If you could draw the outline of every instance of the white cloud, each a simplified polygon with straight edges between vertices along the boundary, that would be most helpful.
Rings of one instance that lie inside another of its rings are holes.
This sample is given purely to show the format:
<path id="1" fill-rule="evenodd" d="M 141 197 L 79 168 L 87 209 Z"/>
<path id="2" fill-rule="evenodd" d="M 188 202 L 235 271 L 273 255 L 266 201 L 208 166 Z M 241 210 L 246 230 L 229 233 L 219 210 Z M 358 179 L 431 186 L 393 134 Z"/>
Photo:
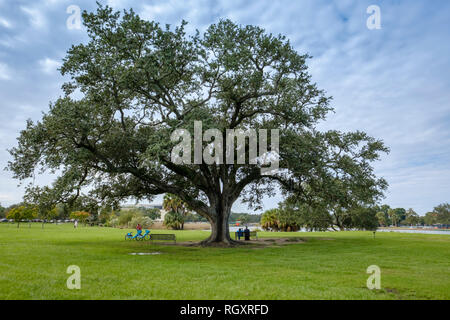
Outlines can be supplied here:
<path id="1" fill-rule="evenodd" d="M 9 21 L 2 17 L 0 17 L 0 26 L 2 26 L 6 28 L 10 29 L 12 28 L 12 24 Z"/>
<path id="2" fill-rule="evenodd" d="M 130 3 L 129 2 L 131 1 L 123 0 L 108 0 L 107 3 L 107 5 L 115 9 L 128 9 L 134 5 Z"/>
<path id="3" fill-rule="evenodd" d="M 59 4 L 63 2 L 67 2 L 67 0 L 44 0 L 44 5 L 47 6 L 53 6 L 57 4 Z"/>
<path id="4" fill-rule="evenodd" d="M 46 59 L 39 60 L 39 64 L 41 68 L 42 71 L 47 74 L 51 74 L 57 71 L 57 67 L 58 69 L 61 65 L 61 63 L 55 60 L 48 58 L 44 58 Z"/>
<path id="5" fill-rule="evenodd" d="M 212 23 L 216 14 L 220 8 L 211 1 L 203 0 L 185 0 L 181 6 L 179 1 L 173 0 L 168 0 L 166 1 L 155 1 L 150 4 L 144 4 L 139 12 L 140 17 L 147 20 L 154 20 L 163 24 L 167 23 L 172 24 L 179 25 L 183 19 L 189 23 L 185 30 L 189 33 L 193 32 L 197 29 L 202 30 L 207 24 Z"/>
<path id="6" fill-rule="evenodd" d="M 39 29 L 43 28 L 46 26 L 47 22 L 45 18 L 45 17 L 41 11 L 35 8 L 26 7 L 24 6 L 20 6 L 21 10 L 29 16 L 31 25 L 36 28 Z"/>
<path id="7" fill-rule="evenodd" d="M 7 64 L 3 63 L 0 62 L 0 80 L 10 80 L 11 76 L 11 72 L 9 66 Z"/>

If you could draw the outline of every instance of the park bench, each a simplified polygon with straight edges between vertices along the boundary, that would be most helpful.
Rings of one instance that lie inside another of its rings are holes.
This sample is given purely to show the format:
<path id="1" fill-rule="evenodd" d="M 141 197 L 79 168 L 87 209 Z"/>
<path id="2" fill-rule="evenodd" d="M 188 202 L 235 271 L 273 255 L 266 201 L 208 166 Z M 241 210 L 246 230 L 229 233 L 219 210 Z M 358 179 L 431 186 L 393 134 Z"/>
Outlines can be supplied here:
<path id="1" fill-rule="evenodd" d="M 175 234 L 152 234 L 150 235 L 150 239 L 153 243 L 153 240 L 174 240 L 172 241 L 176 242 L 176 238 Z"/>
<path id="2" fill-rule="evenodd" d="M 258 239 L 257 235 L 257 231 L 250 231 L 250 239 L 255 238 L 256 240 Z M 235 232 L 235 240 L 239 239 L 238 238 L 238 232 Z M 245 240 L 245 234 L 243 234 L 241 238 L 241 239 L 244 238 Z"/>

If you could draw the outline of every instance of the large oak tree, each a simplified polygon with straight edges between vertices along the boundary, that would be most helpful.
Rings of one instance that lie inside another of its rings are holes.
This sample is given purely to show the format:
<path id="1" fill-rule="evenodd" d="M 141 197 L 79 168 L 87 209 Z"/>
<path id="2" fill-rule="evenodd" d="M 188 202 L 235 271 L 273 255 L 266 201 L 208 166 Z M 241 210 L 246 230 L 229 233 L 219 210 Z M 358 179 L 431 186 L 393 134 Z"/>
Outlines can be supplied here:
<path id="1" fill-rule="evenodd" d="M 233 243 L 229 235 L 228 220 L 233 203 L 239 198 L 253 208 L 258 207 L 263 196 L 279 190 L 309 204 L 326 203 L 333 207 L 350 207 L 356 204 L 375 203 L 387 185 L 385 180 L 375 177 L 371 163 L 387 150 L 383 143 L 362 132 L 319 131 L 316 126 L 331 111 L 330 98 L 311 81 L 306 62 L 309 56 L 297 53 L 285 37 L 272 35 L 255 26 L 239 26 L 226 19 L 210 26 L 203 34 L 187 35 L 184 30 L 185 22 L 175 28 L 144 20 L 131 10 L 122 14 L 100 5 L 95 13 L 83 12 L 83 19 L 90 41 L 72 46 L 63 62 L 61 73 L 71 79 L 63 85 L 64 95 L 50 105 L 50 109 L 39 122 L 28 121 L 27 126 L 18 139 L 18 146 L 10 150 L 13 159 L 8 166 L 19 180 L 32 177 L 36 168 L 58 173 L 59 177 L 45 194 L 57 201 L 71 201 L 84 192 L 104 202 L 115 203 L 127 198 L 150 199 L 156 195 L 166 193 L 176 194 L 199 214 L 208 219 L 212 226 L 212 233 L 205 243 Z M 183 128 L 193 132 L 194 121 L 202 121 L 203 129 L 216 128 L 225 135 L 226 129 L 280 129 L 279 171 L 272 175 L 261 175 L 261 165 L 241 164 L 177 164 L 170 159 L 174 143 L 169 138 L 173 130 Z"/>

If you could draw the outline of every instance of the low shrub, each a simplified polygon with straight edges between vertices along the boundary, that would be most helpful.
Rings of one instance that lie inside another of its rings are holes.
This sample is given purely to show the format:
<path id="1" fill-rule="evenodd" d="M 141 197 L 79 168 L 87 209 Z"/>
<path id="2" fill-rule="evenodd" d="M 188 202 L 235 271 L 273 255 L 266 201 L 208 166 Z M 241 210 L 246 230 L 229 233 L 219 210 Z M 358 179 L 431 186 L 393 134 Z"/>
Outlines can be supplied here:
<path id="1" fill-rule="evenodd" d="M 139 224 L 144 228 L 148 229 L 149 228 L 153 225 L 153 220 L 148 217 L 144 216 L 141 216 L 137 215 L 132 218 L 128 225 L 131 228 L 137 228 L 135 227 Z"/>

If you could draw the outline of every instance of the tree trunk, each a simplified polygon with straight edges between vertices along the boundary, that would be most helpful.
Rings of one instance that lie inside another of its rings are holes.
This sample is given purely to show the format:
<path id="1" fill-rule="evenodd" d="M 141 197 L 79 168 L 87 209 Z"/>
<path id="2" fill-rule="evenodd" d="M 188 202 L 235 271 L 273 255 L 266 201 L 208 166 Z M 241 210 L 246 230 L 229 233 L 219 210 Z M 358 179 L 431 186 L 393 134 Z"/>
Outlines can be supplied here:
<path id="1" fill-rule="evenodd" d="M 211 225 L 211 234 L 206 240 L 202 241 L 202 245 L 211 246 L 230 246 L 235 245 L 240 243 L 231 239 L 229 230 L 229 226 L 228 222 L 231 211 L 231 206 L 226 206 L 223 208 L 220 206 L 216 208 L 216 215 L 210 218 L 209 221 Z"/>

